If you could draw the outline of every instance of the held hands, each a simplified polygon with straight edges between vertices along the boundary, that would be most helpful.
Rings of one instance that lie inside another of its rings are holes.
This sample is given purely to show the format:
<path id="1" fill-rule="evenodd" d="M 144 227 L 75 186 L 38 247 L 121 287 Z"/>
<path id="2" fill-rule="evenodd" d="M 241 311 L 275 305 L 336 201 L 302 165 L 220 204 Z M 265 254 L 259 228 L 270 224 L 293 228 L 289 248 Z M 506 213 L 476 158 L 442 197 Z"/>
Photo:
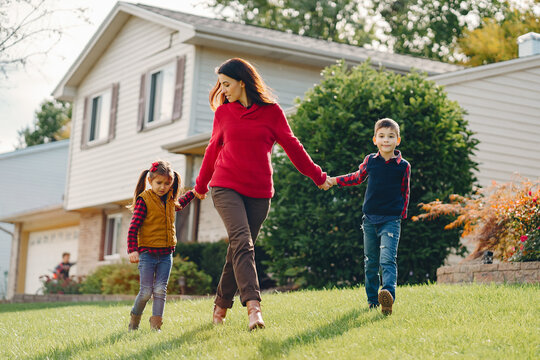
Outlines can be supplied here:
<path id="1" fill-rule="evenodd" d="M 326 191 L 327 190 L 331 188 L 332 186 L 337 185 L 336 178 L 334 177 L 327 177 L 325 182 L 317 187 L 319 187 L 321 189 Z"/>
<path id="2" fill-rule="evenodd" d="M 129 253 L 128 257 L 129 256 L 130 263 L 138 263 L 139 261 L 139 253 L 137 251 L 133 251 L 135 252 Z"/>
<path id="3" fill-rule="evenodd" d="M 193 189 L 193 191 L 192 189 L 193 193 L 195 196 L 196 197 L 201 200 L 202 200 L 206 198 L 206 194 L 200 194 Z"/>

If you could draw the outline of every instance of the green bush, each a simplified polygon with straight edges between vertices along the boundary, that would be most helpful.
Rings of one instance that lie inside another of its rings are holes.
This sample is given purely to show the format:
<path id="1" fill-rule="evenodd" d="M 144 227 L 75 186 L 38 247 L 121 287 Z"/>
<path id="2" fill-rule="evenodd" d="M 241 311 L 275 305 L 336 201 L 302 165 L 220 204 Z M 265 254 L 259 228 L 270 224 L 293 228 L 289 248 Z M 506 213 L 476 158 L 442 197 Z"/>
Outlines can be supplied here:
<path id="1" fill-rule="evenodd" d="M 137 294 L 140 286 L 139 281 L 139 272 L 137 264 L 132 264 L 126 261 L 118 263 L 100 266 L 81 283 L 80 289 L 81 293 L 90 294 Z M 203 272 L 198 270 L 197 266 L 194 262 L 188 261 L 177 256 L 173 260 L 173 264 L 169 281 L 168 290 L 168 294 L 180 294 L 180 289 L 178 283 L 179 276 L 183 276 L 186 281 L 186 294 L 208 294 L 211 290 L 211 277 Z"/>
<path id="2" fill-rule="evenodd" d="M 87 276 L 81 285 L 81 292 L 85 294 L 137 294 L 139 289 L 139 274 L 137 266 L 126 261 L 122 261 L 121 263 L 110 264 L 97 267 L 94 272 Z"/>
<path id="3" fill-rule="evenodd" d="M 472 171 L 476 166 L 471 157 L 477 143 L 463 118 L 463 111 L 456 102 L 450 101 L 441 87 L 425 79 L 424 75 L 417 73 L 402 75 L 375 69 L 368 62 L 348 70 L 344 62 L 324 69 L 322 82 L 307 92 L 303 101 L 299 102 L 297 112 L 290 117 L 291 127 L 315 162 L 332 176 L 354 172 L 367 154 L 378 151 L 372 141 L 374 124 L 379 118 L 390 117 L 400 124 L 402 141 L 399 148 L 412 167 L 409 218 L 419 213 L 418 205 L 438 198 L 445 199 L 452 193 L 469 194 L 475 179 Z M 317 287 L 353 285 L 363 281 L 362 205 L 366 185 L 332 189 L 326 192 L 319 190 L 311 180 L 298 172 L 280 148 L 274 160 L 276 194 L 270 215 L 262 230 L 262 242 L 271 259 L 266 264 L 281 284 L 291 280 L 300 285 Z M 435 279 L 436 270 L 453 248 L 460 252 L 458 231 L 443 231 L 444 218 L 428 223 L 412 222 L 408 219 L 403 221 L 398 256 L 398 283 L 417 283 Z"/>
<path id="4" fill-rule="evenodd" d="M 184 243 L 180 242 L 177 244 L 175 254 L 179 254 L 182 258 L 186 258 L 190 261 L 193 261 L 198 267 L 212 278 L 212 291 L 215 291 L 219 282 L 221 274 L 225 261 L 227 251 L 228 243 L 224 238 L 222 240 L 210 243 Z M 263 289 L 268 288 L 274 285 L 274 281 L 268 277 L 267 268 L 265 264 L 269 257 L 262 246 L 257 242 L 255 248 L 255 252 L 256 264 L 260 286 Z"/>
<path id="5" fill-rule="evenodd" d="M 72 277 L 64 279 L 58 279 L 52 278 L 47 275 L 43 275 L 39 278 L 42 283 L 42 289 L 44 294 L 80 294 L 82 285 L 79 277 L 72 276 Z"/>
<path id="6" fill-rule="evenodd" d="M 179 256 L 175 256 L 174 259 L 168 286 L 167 285 L 167 294 L 197 294 L 202 295 L 210 293 L 212 290 L 212 277 L 203 271 L 198 269 L 197 265 L 193 262 L 185 260 Z M 185 283 L 183 291 L 182 290 L 179 281 L 182 276 Z"/>

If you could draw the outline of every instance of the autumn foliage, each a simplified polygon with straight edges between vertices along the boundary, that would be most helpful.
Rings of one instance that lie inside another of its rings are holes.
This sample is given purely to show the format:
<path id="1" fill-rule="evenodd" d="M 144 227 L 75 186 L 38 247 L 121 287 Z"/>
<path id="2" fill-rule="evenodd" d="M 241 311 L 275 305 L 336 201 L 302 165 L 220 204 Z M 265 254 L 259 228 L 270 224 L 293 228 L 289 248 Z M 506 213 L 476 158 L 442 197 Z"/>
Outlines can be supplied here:
<path id="1" fill-rule="evenodd" d="M 424 213 L 413 218 L 413 221 L 434 219 L 444 215 L 456 216 L 455 220 L 445 226 L 445 229 L 462 229 L 461 236 L 467 237 L 475 243 L 476 249 L 469 255 L 470 259 L 478 258 L 487 250 L 493 251 L 495 257 L 503 261 L 540 261 L 540 209 L 538 205 L 540 198 L 540 181 L 534 182 L 521 178 L 517 181 L 503 184 L 494 183 L 488 188 L 479 190 L 471 197 L 452 195 L 447 203 L 438 200 L 425 204 L 419 204 Z"/>

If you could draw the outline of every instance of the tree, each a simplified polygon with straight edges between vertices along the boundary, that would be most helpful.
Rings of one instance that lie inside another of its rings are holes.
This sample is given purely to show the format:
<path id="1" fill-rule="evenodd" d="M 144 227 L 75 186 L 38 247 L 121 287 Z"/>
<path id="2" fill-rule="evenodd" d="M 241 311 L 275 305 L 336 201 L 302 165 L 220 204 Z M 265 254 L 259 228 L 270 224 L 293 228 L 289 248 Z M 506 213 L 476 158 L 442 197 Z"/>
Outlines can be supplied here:
<path id="1" fill-rule="evenodd" d="M 27 64 L 30 58 L 40 55 L 45 55 L 57 44 L 64 32 L 67 21 L 63 15 L 67 12 L 71 15 L 75 14 L 78 19 L 88 22 L 84 14 L 86 10 L 81 8 L 75 9 L 54 9 L 50 6 L 52 1 L 40 0 L 0 0 L 0 73 L 7 77 L 9 72 Z"/>
<path id="2" fill-rule="evenodd" d="M 450 101 L 442 89 L 419 73 L 412 73 L 405 76 L 372 68 L 369 62 L 350 69 L 343 63 L 324 69 L 322 82 L 307 92 L 303 101 L 299 102 L 297 111 L 290 119 L 291 127 L 315 162 L 319 164 L 332 176 L 355 171 L 365 156 L 376 151 L 371 140 L 375 121 L 386 116 L 395 119 L 401 126 L 402 142 L 399 149 L 412 166 L 409 218 L 419 213 L 418 204 L 446 198 L 452 193 L 465 194 L 471 192 L 474 179 L 473 171 L 476 165 L 470 157 L 477 144 L 463 117 L 463 111 L 456 102 Z M 270 256 L 269 270 L 282 284 L 292 278 L 298 284 L 316 287 L 352 285 L 363 281 L 362 204 L 366 185 L 332 189 L 326 192 L 319 190 L 314 184 L 295 169 L 281 150 L 274 161 L 276 195 L 273 200 L 272 210 L 261 234 L 261 242 Z M 435 279 L 436 271 L 452 249 L 461 254 L 458 231 L 444 231 L 443 227 L 450 219 L 443 218 L 430 222 L 403 221 L 398 260 L 400 283 L 414 283 Z"/>
<path id="3" fill-rule="evenodd" d="M 385 34 L 389 38 L 384 42 L 396 53 L 420 56 L 443 61 L 456 61 L 455 57 L 451 50 L 457 39 L 461 37 L 464 30 L 468 25 L 474 28 L 482 24 L 485 18 L 502 17 L 510 5 L 505 1 L 497 0 L 441 0 L 437 1 L 419 0 L 400 0 L 394 1 L 374 0 L 373 14 L 380 14 L 387 24 Z"/>
<path id="4" fill-rule="evenodd" d="M 18 131 L 19 137 L 19 149 L 29 146 L 57 141 L 63 139 L 69 138 L 70 132 L 70 127 L 72 112 L 72 105 L 68 102 L 53 100 L 47 100 L 41 103 L 40 110 L 35 113 L 36 117 L 33 128 L 28 126 Z"/>
<path id="5" fill-rule="evenodd" d="M 353 0 L 286 0 L 278 1 L 256 0 L 206 0 L 207 7 L 213 8 L 216 15 L 227 20 L 242 22 L 246 24 L 254 25 L 276 30 L 280 30 L 310 37 L 357 45 L 362 45 L 371 41 L 374 37 L 373 29 L 367 25 L 358 10 L 359 0 Z M 232 15 L 226 15 L 232 12 Z"/>
<path id="6" fill-rule="evenodd" d="M 457 39 L 456 50 L 468 57 L 462 63 L 469 66 L 476 66 L 513 59 L 518 56 L 518 45 L 516 41 L 519 36 L 531 32 L 540 32 L 540 21 L 531 8 L 524 12 L 514 9 L 508 13 L 506 17 L 501 21 L 494 19 L 485 19 L 485 24 L 481 27 L 471 30 L 465 30 L 461 38 Z"/>

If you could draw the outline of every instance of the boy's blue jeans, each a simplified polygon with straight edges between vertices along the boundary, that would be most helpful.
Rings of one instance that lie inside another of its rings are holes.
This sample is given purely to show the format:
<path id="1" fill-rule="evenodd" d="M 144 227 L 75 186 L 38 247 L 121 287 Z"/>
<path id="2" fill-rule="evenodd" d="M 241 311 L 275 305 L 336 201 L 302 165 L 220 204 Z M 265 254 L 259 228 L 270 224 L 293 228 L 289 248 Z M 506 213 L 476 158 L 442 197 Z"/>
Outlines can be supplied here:
<path id="1" fill-rule="evenodd" d="M 397 280 L 397 252 L 400 234 L 401 223 L 400 219 L 377 224 L 373 224 L 364 216 L 363 224 L 364 244 L 365 287 L 369 304 L 379 304 L 378 299 L 378 292 L 380 284 L 379 269 L 382 268 L 382 288 L 388 290 L 395 301 L 395 291 Z"/>
<path id="2" fill-rule="evenodd" d="M 140 275 L 140 290 L 135 300 L 134 305 L 131 311 L 134 315 L 141 315 L 149 299 L 153 296 L 153 303 L 152 316 L 163 316 L 166 297 L 167 286 L 172 266 L 172 254 L 164 255 L 151 254 L 146 251 L 140 254 L 138 267 Z"/>

